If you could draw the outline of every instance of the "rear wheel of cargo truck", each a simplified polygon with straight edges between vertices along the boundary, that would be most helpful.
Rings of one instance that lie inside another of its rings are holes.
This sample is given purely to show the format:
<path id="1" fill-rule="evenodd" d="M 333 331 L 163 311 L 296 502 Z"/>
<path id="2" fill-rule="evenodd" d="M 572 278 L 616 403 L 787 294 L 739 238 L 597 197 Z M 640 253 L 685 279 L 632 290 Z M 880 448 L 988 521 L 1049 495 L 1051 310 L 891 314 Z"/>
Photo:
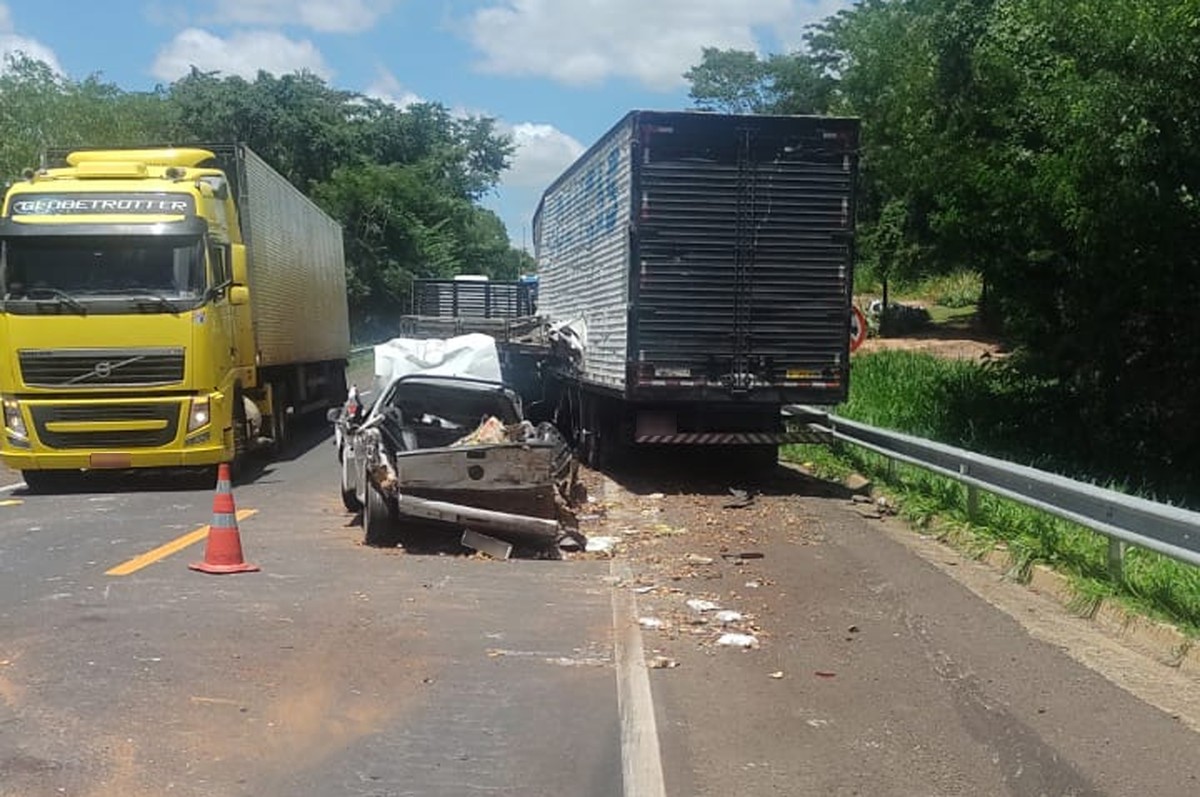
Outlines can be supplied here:
<path id="1" fill-rule="evenodd" d="M 626 436 L 628 431 L 624 410 L 620 402 L 585 394 L 582 402 L 584 426 L 580 434 L 581 459 L 592 469 L 603 470 L 621 466 L 629 451 L 629 442 Z"/>
<path id="2" fill-rule="evenodd" d="M 740 466 L 748 472 L 760 475 L 769 473 L 775 469 L 778 463 L 778 445 L 749 445 L 741 446 L 732 455 Z"/>

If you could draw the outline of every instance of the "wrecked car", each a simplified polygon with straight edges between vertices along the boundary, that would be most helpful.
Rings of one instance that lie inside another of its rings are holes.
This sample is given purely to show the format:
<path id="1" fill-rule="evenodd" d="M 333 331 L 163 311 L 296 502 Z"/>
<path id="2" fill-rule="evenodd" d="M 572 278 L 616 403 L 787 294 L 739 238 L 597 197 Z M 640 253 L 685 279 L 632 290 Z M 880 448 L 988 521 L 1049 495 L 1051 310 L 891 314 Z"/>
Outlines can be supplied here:
<path id="1" fill-rule="evenodd" d="M 523 419 L 519 397 L 501 383 L 472 378 L 417 373 L 396 377 L 387 384 L 367 411 L 354 394 L 344 409 L 331 411 L 341 471 L 342 499 L 348 509 L 362 512 L 365 543 L 391 547 L 402 542 L 407 528 L 416 524 L 466 535 L 464 543 L 480 539 L 522 549 L 552 549 L 580 541 L 569 505 L 578 470 L 568 446 L 551 424 L 534 425 Z"/>

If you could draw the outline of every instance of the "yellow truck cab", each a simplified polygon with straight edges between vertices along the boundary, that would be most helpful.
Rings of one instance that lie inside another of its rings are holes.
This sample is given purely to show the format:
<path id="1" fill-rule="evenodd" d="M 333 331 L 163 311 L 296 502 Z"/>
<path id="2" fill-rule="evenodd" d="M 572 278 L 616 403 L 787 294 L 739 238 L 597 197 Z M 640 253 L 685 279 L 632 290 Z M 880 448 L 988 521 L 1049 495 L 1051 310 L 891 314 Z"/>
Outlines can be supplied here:
<path id="1" fill-rule="evenodd" d="M 0 383 L 5 425 L 0 454 L 36 490 L 53 471 L 123 468 L 208 466 L 236 460 L 256 443 L 284 444 L 290 415 L 343 402 L 349 340 L 341 234 L 339 226 L 245 146 L 73 151 L 62 166 L 29 171 L 7 191 L 0 220 Z"/>

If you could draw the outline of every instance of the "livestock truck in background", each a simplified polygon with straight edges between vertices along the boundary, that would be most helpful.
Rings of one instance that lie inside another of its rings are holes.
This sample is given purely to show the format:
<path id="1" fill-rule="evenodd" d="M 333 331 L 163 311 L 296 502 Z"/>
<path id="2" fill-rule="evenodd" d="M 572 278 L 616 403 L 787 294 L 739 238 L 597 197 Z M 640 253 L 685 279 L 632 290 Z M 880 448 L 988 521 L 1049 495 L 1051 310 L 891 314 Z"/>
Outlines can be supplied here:
<path id="1" fill-rule="evenodd" d="M 349 332 L 341 227 L 246 146 L 231 144 L 182 148 L 112 149 L 49 153 L 41 168 L 27 171 L 7 192 L 0 221 L 0 376 L 5 428 L 0 451 L 7 466 L 20 470 L 32 490 L 44 486 L 55 473 L 112 468 L 204 467 L 239 461 L 255 445 L 285 445 L 290 416 L 343 403 Z"/>
<path id="2" fill-rule="evenodd" d="M 755 463 L 775 462 L 778 444 L 811 440 L 811 432 L 785 429 L 780 410 L 790 404 L 834 405 L 847 398 L 859 121 L 850 118 L 632 111 L 594 144 L 545 191 L 532 223 L 539 281 L 538 308 L 566 365 L 556 368 L 554 405 L 558 423 L 592 464 L 602 464 L 636 446 L 735 446 Z"/>

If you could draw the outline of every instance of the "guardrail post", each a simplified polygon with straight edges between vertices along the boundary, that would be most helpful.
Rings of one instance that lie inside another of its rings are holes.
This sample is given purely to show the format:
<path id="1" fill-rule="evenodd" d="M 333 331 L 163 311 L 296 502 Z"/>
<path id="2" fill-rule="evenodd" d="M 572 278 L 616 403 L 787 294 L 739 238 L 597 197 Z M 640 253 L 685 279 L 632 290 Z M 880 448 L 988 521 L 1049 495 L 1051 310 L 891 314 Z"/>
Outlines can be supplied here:
<path id="1" fill-rule="evenodd" d="M 1124 582 L 1124 557 L 1126 545 L 1123 541 L 1110 537 L 1108 540 L 1108 572 L 1111 579 L 1116 582 L 1120 583 Z"/>
<path id="2" fill-rule="evenodd" d="M 966 484 L 966 508 L 968 521 L 973 524 L 977 522 L 979 513 L 979 501 L 978 488 L 971 484 Z M 960 463 L 958 468 L 960 475 L 965 476 L 969 475 L 969 467 L 967 463 Z"/>
<path id="3" fill-rule="evenodd" d="M 967 493 L 966 497 L 968 521 L 973 524 L 978 523 L 979 513 L 979 489 L 972 485 L 967 485 Z"/>

